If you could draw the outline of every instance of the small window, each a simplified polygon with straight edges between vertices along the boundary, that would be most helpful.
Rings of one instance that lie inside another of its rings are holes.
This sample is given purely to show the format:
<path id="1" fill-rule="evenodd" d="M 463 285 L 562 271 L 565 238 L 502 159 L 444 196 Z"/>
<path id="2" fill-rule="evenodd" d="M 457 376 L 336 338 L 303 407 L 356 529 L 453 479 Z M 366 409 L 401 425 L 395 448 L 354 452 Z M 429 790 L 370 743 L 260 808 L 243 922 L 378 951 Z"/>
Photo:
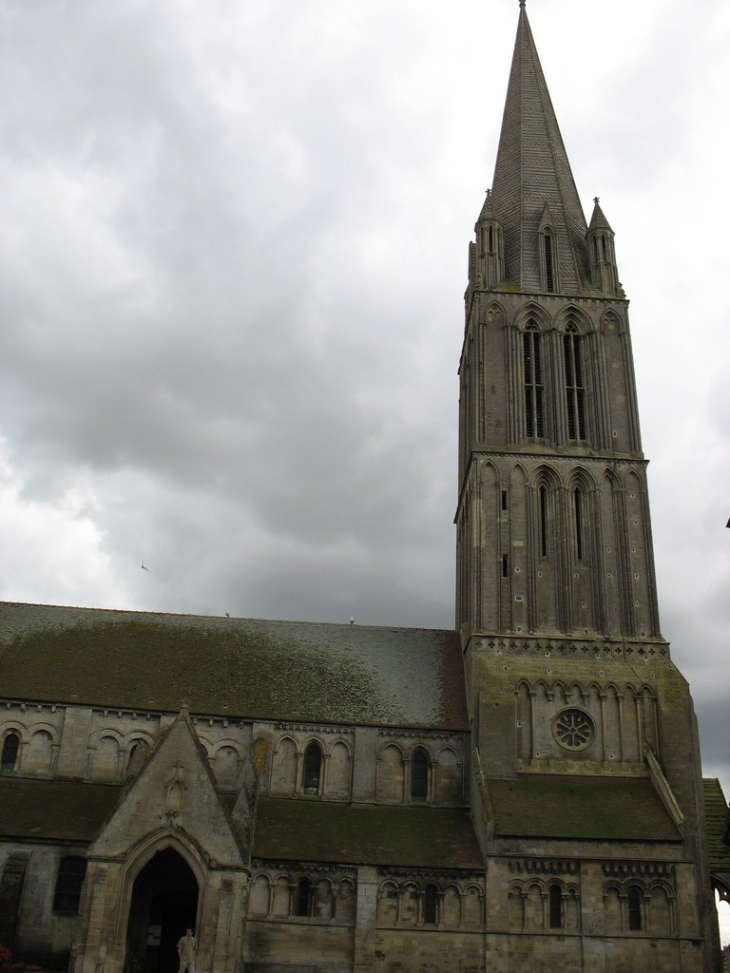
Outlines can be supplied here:
<path id="1" fill-rule="evenodd" d="M 68 856 L 61 859 L 57 878 L 53 904 L 53 912 L 63 915 L 78 916 L 82 888 L 86 870 L 86 860 L 79 856 Z"/>
<path id="2" fill-rule="evenodd" d="M 319 791 L 322 756 L 320 747 L 316 742 L 312 742 L 306 749 L 304 757 L 303 786 L 304 795 L 317 796 Z"/>
<path id="3" fill-rule="evenodd" d="M 312 891 L 312 882 L 307 878 L 301 878 L 297 886 L 296 905 L 296 915 L 300 917 L 307 917 L 311 916 L 313 896 Z"/>
<path id="4" fill-rule="evenodd" d="M 412 760 L 411 769 L 411 797 L 413 801 L 425 801 L 428 796 L 428 759 L 425 753 L 420 749 L 415 752 Z"/>
<path id="5" fill-rule="evenodd" d="M 508 555 L 504 554 L 501 559 L 502 567 L 502 578 L 507 579 L 509 576 L 509 572 Z"/>
<path id="6" fill-rule="evenodd" d="M 149 756 L 149 749 L 147 745 L 144 741 L 137 741 L 132 746 L 129 752 L 127 771 L 127 777 L 130 778 L 136 776 L 142 768 Z"/>
<path id="7" fill-rule="evenodd" d="M 437 912 L 438 900 L 438 889 L 436 885 L 432 884 L 428 884 L 425 888 L 424 899 L 424 909 L 423 918 L 424 924 L 436 924 L 438 920 Z"/>
<path id="8" fill-rule="evenodd" d="M 11 731 L 5 738 L 3 742 L 2 755 L 0 759 L 0 771 L 11 773 L 15 769 L 20 742 L 20 738 L 18 734 Z"/>
<path id="9" fill-rule="evenodd" d="M 557 884 L 553 884 L 550 888 L 549 893 L 549 924 L 551 929 L 557 929 L 562 928 L 563 923 L 562 902 L 562 890 Z"/>
<path id="10" fill-rule="evenodd" d="M 508 507 L 508 499 L 506 490 L 501 490 L 501 507 L 502 511 L 507 511 Z"/>
<path id="11" fill-rule="evenodd" d="M 629 931 L 638 931 L 642 929 L 642 894 L 640 889 L 636 886 L 631 886 L 628 890 L 627 898 Z"/>

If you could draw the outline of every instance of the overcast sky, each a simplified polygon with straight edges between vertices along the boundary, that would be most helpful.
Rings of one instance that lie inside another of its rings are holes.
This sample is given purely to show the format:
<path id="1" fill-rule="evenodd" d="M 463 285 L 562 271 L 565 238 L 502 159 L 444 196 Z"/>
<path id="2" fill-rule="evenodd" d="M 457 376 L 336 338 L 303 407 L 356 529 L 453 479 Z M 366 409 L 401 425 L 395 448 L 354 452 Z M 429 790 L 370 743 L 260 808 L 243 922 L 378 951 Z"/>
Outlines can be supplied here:
<path id="1" fill-rule="evenodd" d="M 417 626 L 452 627 L 456 482 L 457 379 L 469 239 L 492 174 L 518 14 L 517 0 L 460 0 L 451 4 L 406 0 L 12 0 L 4 4 L 2 52 L 2 283 L 1 597 L 9 600 L 167 611 Z M 730 298 L 727 286 L 730 7 L 725 0 L 529 0 L 528 13 L 585 210 L 596 194 L 614 230 L 620 275 L 629 297 L 645 453 L 652 460 L 649 473 L 663 631 L 692 687 L 701 722 L 705 770 L 730 789 L 728 639 L 730 628 L 730 381 Z"/>

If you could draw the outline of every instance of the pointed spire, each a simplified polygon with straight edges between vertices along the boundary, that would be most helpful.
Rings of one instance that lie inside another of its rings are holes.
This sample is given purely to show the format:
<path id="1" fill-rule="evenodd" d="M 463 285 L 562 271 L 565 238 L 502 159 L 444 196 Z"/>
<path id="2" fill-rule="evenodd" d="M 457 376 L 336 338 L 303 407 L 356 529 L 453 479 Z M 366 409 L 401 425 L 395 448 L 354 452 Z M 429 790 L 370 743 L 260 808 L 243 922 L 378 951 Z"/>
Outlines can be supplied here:
<path id="1" fill-rule="evenodd" d="M 599 204 L 599 198 L 594 196 L 594 209 L 588 229 L 592 231 L 599 230 L 607 230 L 613 232 Z"/>
<path id="2" fill-rule="evenodd" d="M 486 197 L 481 211 L 477 221 L 477 225 L 483 221 L 496 219 L 498 218 L 495 212 L 492 197 L 491 189 L 486 189 Z"/>
<path id="3" fill-rule="evenodd" d="M 493 183 L 493 204 L 504 226 L 506 277 L 518 283 L 522 290 L 545 290 L 544 260 L 540 252 L 540 221 L 547 202 L 554 223 L 549 229 L 554 245 L 553 259 L 559 269 L 560 291 L 578 293 L 582 291 L 589 277 L 585 240 L 587 227 L 566 152 L 533 39 L 525 8 L 522 1 Z"/>

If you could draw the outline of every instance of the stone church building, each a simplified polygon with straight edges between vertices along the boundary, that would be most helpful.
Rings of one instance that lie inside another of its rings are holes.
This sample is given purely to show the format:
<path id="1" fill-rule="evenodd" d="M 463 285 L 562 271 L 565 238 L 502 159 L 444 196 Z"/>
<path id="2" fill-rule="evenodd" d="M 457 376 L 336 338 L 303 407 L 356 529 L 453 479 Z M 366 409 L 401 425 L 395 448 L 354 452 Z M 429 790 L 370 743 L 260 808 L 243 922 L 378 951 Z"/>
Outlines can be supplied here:
<path id="1" fill-rule="evenodd" d="M 469 245 L 464 341 L 461 355 L 455 630 L 441 631 L 184 616 L 15 604 L 0 607 L 0 940 L 22 957 L 79 973 L 174 973 L 177 940 L 189 925 L 197 932 L 199 973 L 579 973 L 710 973 L 718 968 L 719 952 L 696 724 L 691 697 L 661 635 L 626 298 L 618 274 L 613 232 L 597 201 L 587 224 L 525 12 L 521 7 L 494 178 Z"/>

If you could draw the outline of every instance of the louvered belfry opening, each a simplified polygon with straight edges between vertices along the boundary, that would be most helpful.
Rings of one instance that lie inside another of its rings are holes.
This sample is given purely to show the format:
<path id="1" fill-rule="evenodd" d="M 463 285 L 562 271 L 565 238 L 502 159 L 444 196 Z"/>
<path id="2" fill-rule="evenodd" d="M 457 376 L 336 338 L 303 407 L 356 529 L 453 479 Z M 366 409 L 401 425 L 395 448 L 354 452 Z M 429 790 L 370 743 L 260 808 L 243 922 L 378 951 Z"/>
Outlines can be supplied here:
<path id="1" fill-rule="evenodd" d="M 544 438 L 544 413 L 543 400 L 544 392 L 540 348 L 540 334 L 535 323 L 531 321 L 526 328 L 523 337 L 524 387 L 525 395 L 525 433 L 528 438 Z"/>

